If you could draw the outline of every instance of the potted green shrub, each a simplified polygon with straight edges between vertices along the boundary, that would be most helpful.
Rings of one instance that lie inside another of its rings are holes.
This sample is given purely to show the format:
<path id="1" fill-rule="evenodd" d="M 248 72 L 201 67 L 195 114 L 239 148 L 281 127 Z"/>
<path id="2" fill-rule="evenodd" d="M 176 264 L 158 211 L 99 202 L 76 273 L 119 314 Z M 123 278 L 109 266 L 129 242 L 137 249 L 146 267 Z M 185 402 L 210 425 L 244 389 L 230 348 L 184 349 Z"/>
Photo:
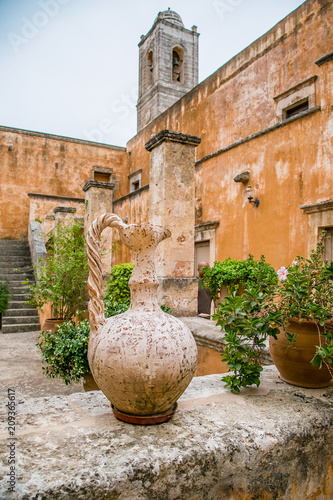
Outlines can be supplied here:
<path id="1" fill-rule="evenodd" d="M 216 261 L 211 268 L 204 268 L 204 273 L 203 287 L 210 290 L 216 307 L 219 300 L 222 300 L 231 293 L 236 291 L 239 296 L 244 291 L 244 287 L 250 283 L 259 283 L 263 286 L 273 283 L 277 283 L 277 277 L 273 267 L 265 262 L 265 257 L 262 255 L 259 261 L 254 260 L 253 254 L 249 256 L 246 260 L 237 260 L 228 258 L 223 261 Z"/>
<path id="2" fill-rule="evenodd" d="M 87 286 L 88 272 L 88 265 L 85 246 L 85 240 L 82 225 L 78 223 L 68 223 L 58 224 L 48 240 L 48 253 L 45 265 L 38 267 L 38 275 L 36 275 L 36 282 L 30 286 L 31 297 L 28 303 L 42 311 L 45 304 L 52 303 L 52 309 L 53 317 L 48 320 L 45 329 L 50 329 L 52 323 L 58 324 L 84 314 L 87 308 L 88 294 Z"/>
<path id="3" fill-rule="evenodd" d="M 281 378 L 292 384 L 308 387 L 322 387 L 329 384 L 333 373 L 332 365 L 333 361 L 333 263 L 323 261 L 324 243 L 323 235 L 308 260 L 299 255 L 290 267 L 278 270 L 279 281 L 278 285 L 247 284 L 244 295 L 238 297 L 235 292 L 220 304 L 215 318 L 220 326 L 226 331 L 225 339 L 226 347 L 221 361 L 226 361 L 233 373 L 226 375 L 223 379 L 233 392 L 239 392 L 241 387 L 253 384 L 259 385 L 261 368 L 260 363 L 261 351 L 265 344 L 266 339 L 270 337 L 270 346 L 273 360 L 277 365 Z M 310 337 L 309 329 L 313 330 Z M 319 382 L 314 379 L 319 376 Z M 305 342 L 302 330 L 304 330 Z"/>
<path id="4" fill-rule="evenodd" d="M 66 385 L 74 382 L 78 382 L 87 376 L 90 372 L 87 356 L 88 343 L 90 330 L 90 326 L 88 320 L 83 320 L 76 325 L 71 321 L 65 322 L 53 333 L 50 331 L 43 331 L 39 337 L 40 341 L 36 346 L 41 350 L 43 362 L 47 365 L 42 367 L 46 375 L 51 378 L 59 378 L 63 380 Z"/>

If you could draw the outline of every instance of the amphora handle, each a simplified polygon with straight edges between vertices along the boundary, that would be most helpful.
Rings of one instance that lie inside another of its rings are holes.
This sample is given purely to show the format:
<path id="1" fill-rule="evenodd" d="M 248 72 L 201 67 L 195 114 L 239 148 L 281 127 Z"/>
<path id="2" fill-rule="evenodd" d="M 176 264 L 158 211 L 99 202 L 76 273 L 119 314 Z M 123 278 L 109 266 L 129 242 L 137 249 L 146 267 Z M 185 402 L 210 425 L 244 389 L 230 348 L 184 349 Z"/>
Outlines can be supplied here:
<path id="1" fill-rule="evenodd" d="M 90 300 L 88 307 L 91 330 L 92 335 L 96 335 L 99 331 L 105 322 L 104 309 L 104 305 L 102 297 L 103 280 L 102 275 L 102 269 L 100 245 L 100 238 L 103 230 L 107 227 L 114 227 L 120 230 L 126 229 L 127 225 L 123 223 L 121 218 L 114 214 L 102 214 L 101 216 L 94 220 L 88 231 L 86 239 L 87 245 L 87 252 L 89 264 L 89 270 L 88 287 Z"/>

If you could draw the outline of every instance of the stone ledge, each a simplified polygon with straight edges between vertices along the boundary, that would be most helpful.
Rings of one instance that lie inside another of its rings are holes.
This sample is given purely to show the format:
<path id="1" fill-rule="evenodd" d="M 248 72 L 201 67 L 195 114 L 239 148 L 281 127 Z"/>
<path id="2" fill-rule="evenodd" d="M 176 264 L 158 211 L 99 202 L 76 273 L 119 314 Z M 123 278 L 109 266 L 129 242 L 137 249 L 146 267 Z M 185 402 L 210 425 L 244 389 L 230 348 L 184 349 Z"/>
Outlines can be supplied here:
<path id="1" fill-rule="evenodd" d="M 223 353 L 226 345 L 224 339 L 225 331 L 221 331 L 220 327 L 215 324 L 217 322 L 195 316 L 196 317 L 179 317 L 179 319 L 185 323 L 191 331 L 195 339 L 197 346 L 200 346 L 208 348 L 220 353 Z M 262 351 L 261 356 L 261 363 L 263 366 L 272 365 L 273 363 L 270 353 L 269 346 L 269 340 L 265 340 L 265 347 Z"/>
<path id="2" fill-rule="evenodd" d="M 275 367 L 265 367 L 260 388 L 248 388 L 239 395 L 234 395 L 224 388 L 219 374 L 195 378 L 180 400 L 178 410 L 172 420 L 159 426 L 134 426 L 116 420 L 111 411 L 109 403 L 100 391 L 42 398 L 17 399 L 17 483 L 15 494 L 7 494 L 5 479 L 0 484 L 0 497 L 24 500 L 50 499 L 65 500 L 98 500 L 102 498 L 125 500 L 184 500 L 207 499 L 212 500 L 262 498 L 280 498 L 285 500 L 328 499 L 333 497 L 333 462 L 332 458 L 333 420 L 333 385 L 325 389 L 313 390 L 294 387 L 279 380 Z M 5 430 L 0 435 L 4 446 L 1 447 L 2 473 L 8 473 L 6 444 L 8 436 Z M 2 421 L 6 421 L 6 406 L 2 403 L 0 412 Z"/>
<path id="3" fill-rule="evenodd" d="M 113 190 L 115 187 L 115 183 L 112 183 L 100 181 L 96 181 L 91 179 L 87 179 L 85 184 L 82 189 L 83 189 L 84 192 L 88 191 L 91 187 L 106 189 Z"/>
<path id="4" fill-rule="evenodd" d="M 153 135 L 151 139 L 145 144 L 145 150 L 151 151 L 159 145 L 164 142 L 172 142 L 179 143 L 192 146 L 198 146 L 201 142 L 201 138 L 196 136 L 185 134 L 164 129 L 155 135 Z"/>

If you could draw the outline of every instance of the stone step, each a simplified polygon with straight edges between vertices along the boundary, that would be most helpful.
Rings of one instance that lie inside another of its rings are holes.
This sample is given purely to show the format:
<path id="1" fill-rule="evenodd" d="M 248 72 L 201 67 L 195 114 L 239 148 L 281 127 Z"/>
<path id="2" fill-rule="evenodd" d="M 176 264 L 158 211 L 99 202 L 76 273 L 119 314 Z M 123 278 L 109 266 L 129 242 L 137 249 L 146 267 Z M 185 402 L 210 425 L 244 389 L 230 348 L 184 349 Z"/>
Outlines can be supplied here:
<path id="1" fill-rule="evenodd" d="M 30 256 L 30 251 L 29 247 L 17 246 L 10 247 L 2 246 L 0 248 L 0 255 L 5 256 Z"/>
<path id="2" fill-rule="evenodd" d="M 5 267 L 4 267 L 0 265 L 0 275 L 4 277 L 7 277 L 7 275 L 15 275 L 20 276 L 27 273 L 29 274 L 33 273 L 33 269 L 31 265 L 32 264 L 28 265 L 17 268 L 11 266 Z"/>
<path id="3" fill-rule="evenodd" d="M 21 302 L 28 301 L 29 299 L 29 294 L 11 294 L 10 297 L 11 300 Z"/>
<path id="4" fill-rule="evenodd" d="M 9 300 L 8 307 L 8 309 L 35 309 L 34 306 L 32 306 L 23 302 L 24 301 L 17 301 Z"/>
<path id="5" fill-rule="evenodd" d="M 10 287 L 20 286 L 25 281 L 29 278 L 29 282 L 35 282 L 33 274 L 28 274 L 30 275 L 24 276 L 15 274 L 13 275 L 7 275 L 6 280 L 8 283 Z M 26 286 L 28 285 L 24 285 L 22 286 Z"/>
<path id="6" fill-rule="evenodd" d="M 2 328 L 2 333 L 5 334 L 15 333 L 36 332 L 40 331 L 40 327 L 38 325 L 34 324 L 23 324 L 19 325 L 15 324 L 16 325 L 3 325 Z"/>
<path id="7" fill-rule="evenodd" d="M 31 267 L 31 259 L 30 255 L 28 256 L 12 256 L 14 255 L 8 256 L 0 255 L 0 267 L 13 267 L 11 268 L 29 266 Z"/>
<path id="8" fill-rule="evenodd" d="M 3 318 L 8 317 L 29 316 L 38 317 L 38 313 L 37 309 L 33 308 L 29 309 L 29 308 L 20 309 L 16 308 L 17 309 L 12 308 L 11 309 L 7 309 L 3 314 Z"/>
<path id="9" fill-rule="evenodd" d="M 28 294 L 30 293 L 30 287 L 27 285 L 18 285 L 10 288 L 10 292 L 13 294 L 19 294 L 23 293 Z"/>
<path id="10" fill-rule="evenodd" d="M 29 248 L 28 240 L 16 240 L 4 239 L 0 239 L 0 249 L 4 247 L 25 247 Z"/>
<path id="11" fill-rule="evenodd" d="M 31 316 L 14 316 L 8 317 L 6 316 L 2 318 L 2 326 L 6 325 L 27 324 L 33 324 L 38 326 L 37 330 L 39 327 L 39 317 Z"/>

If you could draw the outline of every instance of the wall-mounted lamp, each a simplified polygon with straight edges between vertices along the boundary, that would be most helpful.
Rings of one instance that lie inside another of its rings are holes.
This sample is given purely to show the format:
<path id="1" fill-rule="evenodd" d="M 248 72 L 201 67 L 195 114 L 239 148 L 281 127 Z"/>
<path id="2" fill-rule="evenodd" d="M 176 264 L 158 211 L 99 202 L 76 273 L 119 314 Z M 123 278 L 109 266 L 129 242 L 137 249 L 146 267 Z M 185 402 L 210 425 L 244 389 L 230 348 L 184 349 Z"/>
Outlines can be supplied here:
<path id="1" fill-rule="evenodd" d="M 259 206 L 259 202 L 260 203 L 258 198 L 255 198 L 253 201 L 253 196 L 249 196 L 248 199 L 249 203 L 253 204 L 253 206 L 257 208 Z"/>
<path id="2" fill-rule="evenodd" d="M 13 142 L 9 142 L 8 145 L 8 151 L 12 151 L 13 146 Z"/>

